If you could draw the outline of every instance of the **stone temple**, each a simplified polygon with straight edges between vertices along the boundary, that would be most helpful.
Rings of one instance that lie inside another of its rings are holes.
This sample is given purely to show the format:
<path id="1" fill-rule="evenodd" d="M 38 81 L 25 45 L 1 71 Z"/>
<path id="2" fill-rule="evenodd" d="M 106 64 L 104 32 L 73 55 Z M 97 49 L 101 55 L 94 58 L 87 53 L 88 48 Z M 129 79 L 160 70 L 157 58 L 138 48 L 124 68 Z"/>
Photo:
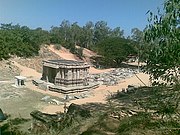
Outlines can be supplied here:
<path id="1" fill-rule="evenodd" d="M 45 82 L 49 84 L 54 84 L 52 85 L 48 85 L 48 90 L 59 92 L 65 94 L 79 92 L 81 92 L 98 87 L 98 84 L 96 83 L 90 83 L 88 78 L 90 65 L 86 63 L 77 61 L 69 60 L 65 60 L 62 59 L 58 60 L 44 60 L 43 63 L 43 71 L 41 81 L 37 82 L 38 81 L 34 81 L 34 84 L 39 85 L 45 84 L 42 82 Z"/>
<path id="2" fill-rule="evenodd" d="M 75 61 L 69 60 L 49 60 L 47 61 L 43 61 L 43 69 L 42 80 L 46 80 L 47 81 L 56 84 L 54 85 L 65 86 L 77 86 L 88 85 L 88 78 L 87 78 L 89 73 L 88 70 L 90 67 L 87 63 Z"/>

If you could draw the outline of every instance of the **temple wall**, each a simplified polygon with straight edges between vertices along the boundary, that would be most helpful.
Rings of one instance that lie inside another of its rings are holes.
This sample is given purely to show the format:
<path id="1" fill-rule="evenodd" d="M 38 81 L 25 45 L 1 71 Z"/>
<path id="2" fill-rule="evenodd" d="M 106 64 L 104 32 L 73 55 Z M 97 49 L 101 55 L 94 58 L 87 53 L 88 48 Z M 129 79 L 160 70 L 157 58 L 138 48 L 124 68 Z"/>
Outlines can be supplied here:
<path id="1" fill-rule="evenodd" d="M 79 85 L 77 86 L 81 85 L 85 85 L 84 84 L 85 79 L 87 82 L 87 72 L 86 74 L 87 69 L 65 69 L 59 68 L 58 70 L 57 68 L 57 73 L 55 77 L 55 84 L 58 85 L 67 86 L 69 85 L 74 86 Z M 51 74 L 49 75 L 52 79 L 52 73 L 48 73 Z"/>
<path id="2" fill-rule="evenodd" d="M 43 80 L 53 83 L 58 86 L 80 86 L 87 85 L 88 83 L 88 69 L 89 67 L 87 65 L 83 66 L 77 66 L 73 65 L 67 66 L 62 66 L 62 63 L 57 69 L 57 64 L 55 65 L 52 64 L 54 63 L 48 63 L 44 62 L 43 67 L 42 81 Z"/>

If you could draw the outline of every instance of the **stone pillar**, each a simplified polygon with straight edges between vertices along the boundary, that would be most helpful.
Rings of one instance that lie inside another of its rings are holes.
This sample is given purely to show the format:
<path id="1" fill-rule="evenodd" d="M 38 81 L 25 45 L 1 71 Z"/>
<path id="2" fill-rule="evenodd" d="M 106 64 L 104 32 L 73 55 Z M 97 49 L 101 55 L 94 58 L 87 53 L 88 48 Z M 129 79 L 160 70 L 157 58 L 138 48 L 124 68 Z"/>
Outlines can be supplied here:
<path id="1" fill-rule="evenodd" d="M 68 79 L 71 80 L 72 80 L 72 69 L 69 69 L 68 72 Z"/>
<path id="2" fill-rule="evenodd" d="M 64 79 L 64 69 L 61 69 L 61 76 L 62 74 L 61 78 Z"/>
<path id="3" fill-rule="evenodd" d="M 72 76 L 73 86 L 75 84 L 76 76 L 76 69 L 72 69 Z"/>
<path id="4" fill-rule="evenodd" d="M 58 69 L 57 72 L 59 80 L 60 79 L 62 78 L 61 69 Z"/>
<path id="5" fill-rule="evenodd" d="M 68 69 L 67 73 L 67 77 L 68 85 L 71 85 L 73 83 L 69 81 L 73 80 L 72 79 L 72 70 L 70 69 Z"/>
<path id="6" fill-rule="evenodd" d="M 21 86 L 21 82 L 18 78 L 18 86 Z"/>
<path id="7" fill-rule="evenodd" d="M 86 78 L 86 67 L 84 70 L 84 78 Z"/>
<path id="8" fill-rule="evenodd" d="M 73 78 L 75 81 L 76 77 L 76 69 L 73 69 Z"/>
<path id="9" fill-rule="evenodd" d="M 18 86 L 18 79 L 15 79 L 15 85 Z"/>
<path id="10" fill-rule="evenodd" d="M 66 69 L 64 69 L 64 79 L 68 79 L 68 70 Z"/>
<path id="11" fill-rule="evenodd" d="M 87 78 L 86 77 L 86 69 L 84 67 L 83 72 L 83 79 Z"/>
<path id="12" fill-rule="evenodd" d="M 49 80 L 48 75 L 46 75 L 46 81 L 48 84 Z"/>
<path id="13" fill-rule="evenodd" d="M 77 79 L 81 79 L 81 69 L 79 69 L 78 77 L 80 77 Z"/>
<path id="14" fill-rule="evenodd" d="M 77 69 L 76 78 L 76 79 L 80 79 L 80 69 Z"/>

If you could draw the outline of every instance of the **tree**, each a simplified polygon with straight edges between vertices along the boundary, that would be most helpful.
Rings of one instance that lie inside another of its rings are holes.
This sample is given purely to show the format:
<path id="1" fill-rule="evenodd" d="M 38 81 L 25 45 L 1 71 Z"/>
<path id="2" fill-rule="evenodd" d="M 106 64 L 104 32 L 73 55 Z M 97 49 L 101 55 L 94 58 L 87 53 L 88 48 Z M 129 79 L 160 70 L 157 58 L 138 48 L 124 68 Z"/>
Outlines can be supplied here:
<path id="1" fill-rule="evenodd" d="M 126 39 L 120 38 L 111 38 L 111 37 L 102 41 L 97 44 L 97 48 L 98 54 L 99 54 L 103 57 L 102 58 L 99 63 L 99 64 L 104 66 L 107 67 L 119 67 L 122 61 L 126 59 L 128 55 L 132 54 L 136 54 L 136 52 L 133 46 L 132 45 L 132 41 Z"/>
<path id="2" fill-rule="evenodd" d="M 76 45 L 78 45 L 79 44 L 82 31 L 82 28 L 76 23 L 78 22 L 76 22 L 72 24 L 70 29 L 71 37 L 72 42 Z"/>
<path id="3" fill-rule="evenodd" d="M 28 57 L 36 55 L 38 55 L 38 52 L 41 44 L 46 42 L 48 39 L 48 32 L 46 31 L 44 31 L 40 28 L 33 30 L 29 28 L 26 26 L 20 26 L 19 24 L 15 25 L 12 25 L 11 23 L 9 24 L 1 24 L 0 31 L 0 60 L 9 58 L 12 55 L 16 55 L 22 57 Z"/>
<path id="4" fill-rule="evenodd" d="M 140 43 L 141 41 L 142 43 L 143 37 L 143 32 L 137 28 L 133 28 L 131 31 L 132 37 L 131 35 L 132 40 L 133 40 Z"/>
<path id="5" fill-rule="evenodd" d="M 50 42 L 55 44 L 59 44 L 63 42 L 64 41 L 65 42 L 62 32 L 61 32 L 59 27 L 56 27 L 52 26 L 50 32 Z"/>
<path id="6" fill-rule="evenodd" d="M 83 41 L 84 39 L 83 43 L 82 41 L 83 47 L 88 48 L 89 48 L 89 46 L 93 45 L 94 31 L 94 26 L 93 22 L 90 21 L 86 23 L 86 24 L 83 28 L 83 34 L 84 32 Z"/>
<path id="7" fill-rule="evenodd" d="M 60 31 L 62 34 L 62 38 L 63 36 L 65 43 L 70 37 L 70 29 L 71 25 L 69 21 L 67 20 L 63 20 L 61 24 L 60 25 Z"/>
<path id="8" fill-rule="evenodd" d="M 136 47 L 138 51 L 138 69 L 139 71 L 139 67 L 141 56 L 143 55 L 142 52 L 142 45 L 144 44 L 143 41 L 143 32 L 137 28 L 133 28 L 131 31 L 132 36 L 131 37 L 133 41 L 137 42 L 137 46 Z"/>
<path id="9" fill-rule="evenodd" d="M 145 51 L 147 55 L 145 59 L 147 61 L 147 65 L 145 67 L 145 71 L 150 74 L 152 79 L 155 80 L 161 79 L 167 82 L 172 82 L 178 84 L 179 84 L 180 80 L 180 74 L 179 76 L 180 66 L 180 5 L 180 1 L 178 0 L 167 0 L 164 4 L 164 14 L 159 14 L 155 15 L 151 12 L 149 13 L 150 15 L 149 20 L 149 24 L 146 31 L 145 32 L 145 41 L 150 45 L 145 47 L 149 48 Z"/>
<path id="10" fill-rule="evenodd" d="M 39 27 L 40 28 L 36 28 L 34 31 L 35 34 L 38 39 L 40 44 L 50 44 L 50 39 L 49 32 L 45 30 L 43 30 L 43 29 Z"/>
<path id="11" fill-rule="evenodd" d="M 97 43 L 102 40 L 106 39 L 109 35 L 110 28 L 108 27 L 107 22 L 101 21 L 99 21 L 95 23 L 94 32 L 94 42 Z"/>
<path id="12" fill-rule="evenodd" d="M 116 37 L 123 38 L 124 30 L 121 30 L 120 27 L 118 27 L 114 28 L 114 29 L 110 31 L 110 37 Z"/>

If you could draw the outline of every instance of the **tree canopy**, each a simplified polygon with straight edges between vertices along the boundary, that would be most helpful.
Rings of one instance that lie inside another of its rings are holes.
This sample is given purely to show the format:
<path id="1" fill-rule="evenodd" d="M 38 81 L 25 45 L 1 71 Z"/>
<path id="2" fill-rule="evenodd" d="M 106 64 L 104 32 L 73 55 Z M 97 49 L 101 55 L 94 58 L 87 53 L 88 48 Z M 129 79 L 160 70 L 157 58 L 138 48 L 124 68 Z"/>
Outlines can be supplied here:
<path id="1" fill-rule="evenodd" d="M 44 43 L 49 43 L 48 38 L 48 32 L 39 28 L 32 30 L 26 26 L 14 25 L 10 24 L 1 24 L 0 29 L 0 59 L 6 59 L 10 57 L 10 55 L 16 55 L 22 57 L 27 57 L 37 55 L 41 44 Z"/>
<path id="2" fill-rule="evenodd" d="M 146 56 L 145 60 L 147 61 L 147 64 L 145 68 L 146 72 L 149 73 L 154 80 L 158 80 L 159 78 L 167 82 L 172 82 L 179 83 L 180 60 L 180 5 L 180 1 L 178 0 L 169 0 L 164 3 L 164 14 L 161 14 L 155 15 L 151 12 L 149 13 L 150 15 L 149 20 L 149 24 L 145 32 L 145 40 L 148 44 L 146 51 Z"/>
<path id="3" fill-rule="evenodd" d="M 137 55 L 136 54 L 136 51 L 133 45 L 133 43 L 136 43 L 130 40 L 122 38 L 117 38 L 112 37 L 114 38 L 108 38 L 104 40 L 98 44 L 97 43 L 97 48 L 98 54 L 102 56 L 102 58 L 100 62 L 100 64 L 106 67 L 116 67 L 120 66 L 121 62 L 126 59 L 128 55 L 133 54 Z"/>

